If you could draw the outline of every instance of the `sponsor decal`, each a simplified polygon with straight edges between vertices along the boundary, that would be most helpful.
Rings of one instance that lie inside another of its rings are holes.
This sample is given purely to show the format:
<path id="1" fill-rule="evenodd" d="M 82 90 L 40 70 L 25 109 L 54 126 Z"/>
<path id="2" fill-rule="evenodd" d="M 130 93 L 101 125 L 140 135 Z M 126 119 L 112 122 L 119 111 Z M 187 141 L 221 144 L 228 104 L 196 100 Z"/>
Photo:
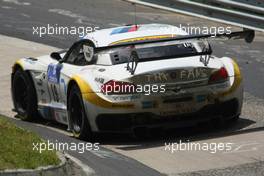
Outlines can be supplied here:
<path id="1" fill-rule="evenodd" d="M 34 58 L 25 58 L 25 60 L 24 61 L 30 64 L 35 64 L 37 62 L 34 62 L 38 60 Z"/>
<path id="2" fill-rule="evenodd" d="M 67 95 L 67 87 L 64 79 L 62 78 L 60 81 L 63 86 L 65 95 Z"/>
<path id="3" fill-rule="evenodd" d="M 177 81 L 189 81 L 203 79 L 208 78 L 210 70 L 205 68 L 195 68 L 191 69 L 179 69 L 171 71 L 154 73 L 145 75 L 145 81 L 152 82 L 158 82 Z"/>
<path id="4" fill-rule="evenodd" d="M 118 96 L 111 96 L 112 99 L 116 101 L 130 101 L 135 100 L 140 98 L 140 95 L 122 95 Z"/>
<path id="5" fill-rule="evenodd" d="M 60 100 L 59 93 L 59 89 L 58 91 L 59 87 L 58 86 L 57 88 L 58 84 L 50 84 L 49 89 L 50 89 L 52 94 L 52 98 L 55 102 L 59 102 Z"/>
<path id="6" fill-rule="evenodd" d="M 177 77 L 177 73 L 173 71 L 174 72 L 170 72 L 169 75 L 171 79 L 176 79 Z"/>
<path id="7" fill-rule="evenodd" d="M 62 68 L 62 64 L 49 64 L 48 69 L 48 74 L 47 72 L 48 76 L 48 82 L 49 82 L 53 83 L 58 84 L 60 79 L 60 72 Z"/>
<path id="8" fill-rule="evenodd" d="M 130 32 L 137 31 L 139 27 L 138 25 L 132 25 L 134 26 L 130 26 L 118 28 L 113 30 L 110 35 L 118 34 Z"/>
<path id="9" fill-rule="evenodd" d="M 202 68 L 195 68 L 191 70 L 183 70 L 180 72 L 180 76 L 181 80 L 193 80 L 201 78 L 207 78 L 208 76 L 206 72 L 206 69 Z"/>
<path id="10" fill-rule="evenodd" d="M 102 78 L 96 77 L 95 79 L 95 83 L 96 82 L 103 84 L 104 82 L 104 78 Z"/>
<path id="11" fill-rule="evenodd" d="M 203 102 L 207 99 L 207 95 L 197 95 L 196 97 L 196 101 L 199 102 Z"/>
<path id="12" fill-rule="evenodd" d="M 146 77 L 148 82 L 155 81 L 161 81 L 161 82 L 169 80 L 168 79 L 168 74 L 161 72 L 159 73 L 152 74 L 146 75 Z"/>
<path id="13" fill-rule="evenodd" d="M 41 73 L 40 75 L 35 76 L 36 84 L 41 87 L 42 87 L 43 83 L 43 82 L 46 78 L 46 74 L 45 73 Z"/>

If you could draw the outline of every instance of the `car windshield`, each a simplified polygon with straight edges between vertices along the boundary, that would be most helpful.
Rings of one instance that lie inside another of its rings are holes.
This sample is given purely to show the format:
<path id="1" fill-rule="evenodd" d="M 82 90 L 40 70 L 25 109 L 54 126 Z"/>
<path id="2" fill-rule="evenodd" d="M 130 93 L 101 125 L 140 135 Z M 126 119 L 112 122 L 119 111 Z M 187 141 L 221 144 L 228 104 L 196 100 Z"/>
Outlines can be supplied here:
<path id="1" fill-rule="evenodd" d="M 195 53 L 196 51 L 196 49 L 190 44 L 178 44 L 176 45 L 162 46 L 148 47 L 144 48 L 140 48 L 136 49 L 138 56 L 141 59 L 147 59 L 151 58 L 153 59 L 157 58 L 170 57 L 174 57 L 179 55 L 191 53 Z"/>

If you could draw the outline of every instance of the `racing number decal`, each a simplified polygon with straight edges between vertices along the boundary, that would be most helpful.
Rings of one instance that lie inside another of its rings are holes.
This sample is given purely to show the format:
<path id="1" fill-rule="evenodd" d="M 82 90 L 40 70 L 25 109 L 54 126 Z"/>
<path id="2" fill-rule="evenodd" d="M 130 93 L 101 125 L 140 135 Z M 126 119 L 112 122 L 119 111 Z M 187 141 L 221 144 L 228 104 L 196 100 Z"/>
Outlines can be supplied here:
<path id="1" fill-rule="evenodd" d="M 57 88 L 58 87 L 54 84 L 50 84 L 50 88 L 52 93 L 53 100 L 56 102 L 59 102 L 59 94 Z"/>
<path id="2" fill-rule="evenodd" d="M 48 67 L 47 76 L 48 74 L 48 82 L 49 88 L 51 92 L 51 97 L 55 102 L 59 102 L 60 99 L 59 94 L 59 90 L 58 92 L 60 80 L 60 72 L 62 68 L 62 64 L 50 64 Z"/>

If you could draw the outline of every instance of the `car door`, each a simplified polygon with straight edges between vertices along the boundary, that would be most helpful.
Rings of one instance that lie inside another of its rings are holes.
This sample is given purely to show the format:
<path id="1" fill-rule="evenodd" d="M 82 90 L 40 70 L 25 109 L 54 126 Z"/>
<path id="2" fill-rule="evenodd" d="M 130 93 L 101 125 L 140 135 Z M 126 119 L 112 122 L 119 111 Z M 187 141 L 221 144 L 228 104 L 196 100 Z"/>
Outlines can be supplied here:
<path id="1" fill-rule="evenodd" d="M 72 76 L 78 73 L 83 67 L 83 66 L 87 64 L 86 59 L 85 61 L 82 45 L 83 44 L 77 45 L 74 44 L 69 50 L 66 54 L 62 61 L 59 61 L 55 60 L 50 65 L 49 63 L 47 72 L 48 78 L 48 88 L 50 96 L 50 105 L 52 108 L 54 112 L 53 114 L 56 121 L 67 124 L 68 120 L 67 109 L 67 86 Z"/>

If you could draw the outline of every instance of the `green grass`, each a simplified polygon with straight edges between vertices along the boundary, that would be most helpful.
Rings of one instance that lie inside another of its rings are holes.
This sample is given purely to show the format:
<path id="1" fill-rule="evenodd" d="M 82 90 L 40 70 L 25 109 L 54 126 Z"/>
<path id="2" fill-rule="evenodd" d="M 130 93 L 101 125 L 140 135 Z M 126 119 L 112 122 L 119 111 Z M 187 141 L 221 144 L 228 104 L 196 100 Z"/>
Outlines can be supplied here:
<path id="1" fill-rule="evenodd" d="M 35 134 L 31 132 L 18 127 L 13 124 L 6 119 L 0 116 L 0 170 L 21 168 L 28 169 L 32 169 L 36 168 L 40 166 L 54 165 L 58 165 L 60 161 L 57 156 L 55 151 L 50 151 L 46 150 L 39 154 L 39 151 L 33 150 L 33 143 L 41 142 L 45 142 L 40 137 Z"/>

